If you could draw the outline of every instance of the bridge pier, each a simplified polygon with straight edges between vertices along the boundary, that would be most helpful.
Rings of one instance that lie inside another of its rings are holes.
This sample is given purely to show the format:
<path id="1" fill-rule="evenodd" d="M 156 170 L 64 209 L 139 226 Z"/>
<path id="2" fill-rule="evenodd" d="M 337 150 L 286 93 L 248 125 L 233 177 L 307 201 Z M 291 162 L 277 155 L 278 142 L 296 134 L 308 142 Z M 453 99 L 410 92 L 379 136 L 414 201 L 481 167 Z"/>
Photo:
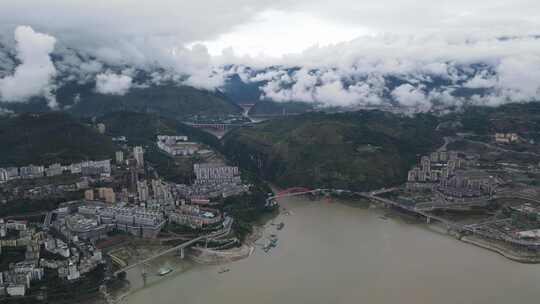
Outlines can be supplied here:
<path id="1" fill-rule="evenodd" d="M 185 257 L 185 247 L 184 249 L 183 247 L 179 249 L 178 254 L 180 258 L 180 259 L 184 259 Z"/>
<path id="2" fill-rule="evenodd" d="M 426 219 L 426 223 L 429 224 L 430 224 L 431 220 L 431 217 L 427 216 Z"/>
<path id="3" fill-rule="evenodd" d="M 143 265 L 141 270 L 141 274 L 143 282 L 143 286 L 146 286 L 147 282 L 147 276 L 146 265 Z"/>

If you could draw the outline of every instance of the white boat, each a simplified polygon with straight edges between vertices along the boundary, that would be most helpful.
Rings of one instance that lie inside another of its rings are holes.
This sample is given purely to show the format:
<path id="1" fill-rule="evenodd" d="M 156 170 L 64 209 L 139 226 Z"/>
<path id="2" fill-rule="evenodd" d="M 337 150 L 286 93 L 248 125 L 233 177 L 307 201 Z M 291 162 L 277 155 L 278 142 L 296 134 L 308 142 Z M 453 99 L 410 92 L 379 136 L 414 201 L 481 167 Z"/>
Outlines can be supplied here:
<path id="1" fill-rule="evenodd" d="M 174 269 L 166 267 L 168 268 L 161 268 L 158 273 L 158 275 L 163 276 L 167 275 L 168 274 L 173 271 L 173 270 Z"/>

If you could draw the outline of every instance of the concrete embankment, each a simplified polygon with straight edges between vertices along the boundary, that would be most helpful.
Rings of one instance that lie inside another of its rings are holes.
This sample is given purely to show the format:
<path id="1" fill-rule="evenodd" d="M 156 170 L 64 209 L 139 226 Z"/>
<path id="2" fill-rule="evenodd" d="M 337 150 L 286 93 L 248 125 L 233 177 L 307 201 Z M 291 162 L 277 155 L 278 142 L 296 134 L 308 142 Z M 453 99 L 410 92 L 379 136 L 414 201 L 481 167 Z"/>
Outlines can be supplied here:
<path id="1" fill-rule="evenodd" d="M 497 253 L 511 260 L 522 263 L 535 264 L 540 263 L 540 256 L 534 255 L 521 255 L 517 252 L 513 252 L 512 250 L 484 240 L 478 238 L 474 238 L 469 236 L 463 236 L 460 240 L 466 243 L 474 245 Z"/>
<path id="2" fill-rule="evenodd" d="M 540 264 L 540 255 L 524 252 L 517 251 L 513 249 L 498 243 L 478 237 L 472 236 L 462 236 L 460 233 L 448 228 L 443 224 L 436 222 L 424 226 L 432 232 L 444 235 L 449 235 L 465 243 L 473 245 L 496 253 L 506 258 L 520 263 L 533 264 Z M 401 217 L 402 213 L 397 212 L 393 213 Z"/>
<path id="3" fill-rule="evenodd" d="M 239 247 L 227 250 L 215 250 L 204 248 L 190 248 L 191 253 L 188 255 L 190 259 L 200 264 L 204 264 L 213 265 L 235 261 L 249 257 L 252 253 L 255 248 L 251 246 L 243 245 Z"/>

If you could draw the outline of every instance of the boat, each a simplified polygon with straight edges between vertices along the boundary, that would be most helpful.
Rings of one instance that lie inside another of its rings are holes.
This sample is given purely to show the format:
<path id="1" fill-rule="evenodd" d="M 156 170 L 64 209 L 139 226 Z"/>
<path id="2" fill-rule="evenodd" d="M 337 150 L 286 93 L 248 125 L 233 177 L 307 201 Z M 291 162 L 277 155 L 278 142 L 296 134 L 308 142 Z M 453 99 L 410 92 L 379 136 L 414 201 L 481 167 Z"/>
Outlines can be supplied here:
<path id="1" fill-rule="evenodd" d="M 281 230 L 284 228 L 285 224 L 282 222 L 280 223 L 279 224 L 277 228 L 277 230 Z"/>
<path id="2" fill-rule="evenodd" d="M 270 242 L 271 241 L 267 240 L 265 245 L 263 246 L 263 250 L 266 252 L 268 252 L 271 248 Z"/>
<path id="3" fill-rule="evenodd" d="M 166 267 L 168 268 L 162 268 L 158 271 L 158 275 L 160 276 L 164 276 L 172 272 L 173 270 L 174 269 L 170 268 Z"/>
<path id="4" fill-rule="evenodd" d="M 230 269 L 228 268 L 223 268 L 219 271 L 217 272 L 220 274 L 222 274 L 230 271 Z"/>

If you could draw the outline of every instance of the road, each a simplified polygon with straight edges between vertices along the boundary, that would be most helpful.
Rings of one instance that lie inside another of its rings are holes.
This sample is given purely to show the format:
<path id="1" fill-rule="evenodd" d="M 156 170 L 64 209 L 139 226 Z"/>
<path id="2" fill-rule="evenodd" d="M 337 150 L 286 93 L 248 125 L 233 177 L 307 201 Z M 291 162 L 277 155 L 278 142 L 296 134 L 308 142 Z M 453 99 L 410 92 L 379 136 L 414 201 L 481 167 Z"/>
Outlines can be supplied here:
<path id="1" fill-rule="evenodd" d="M 482 145 L 487 148 L 495 150 L 500 152 L 511 153 L 526 155 L 537 157 L 540 157 L 540 154 L 534 153 L 535 152 L 525 151 L 521 152 L 503 148 L 492 144 L 480 141 L 477 141 L 469 139 L 464 139 L 464 141 L 465 141 L 476 144 Z"/>
<path id="2" fill-rule="evenodd" d="M 444 139 L 444 144 L 436 151 L 445 151 L 447 150 L 447 146 L 450 142 L 451 143 L 455 141 L 455 139 L 446 136 L 446 137 L 442 138 Z"/>

